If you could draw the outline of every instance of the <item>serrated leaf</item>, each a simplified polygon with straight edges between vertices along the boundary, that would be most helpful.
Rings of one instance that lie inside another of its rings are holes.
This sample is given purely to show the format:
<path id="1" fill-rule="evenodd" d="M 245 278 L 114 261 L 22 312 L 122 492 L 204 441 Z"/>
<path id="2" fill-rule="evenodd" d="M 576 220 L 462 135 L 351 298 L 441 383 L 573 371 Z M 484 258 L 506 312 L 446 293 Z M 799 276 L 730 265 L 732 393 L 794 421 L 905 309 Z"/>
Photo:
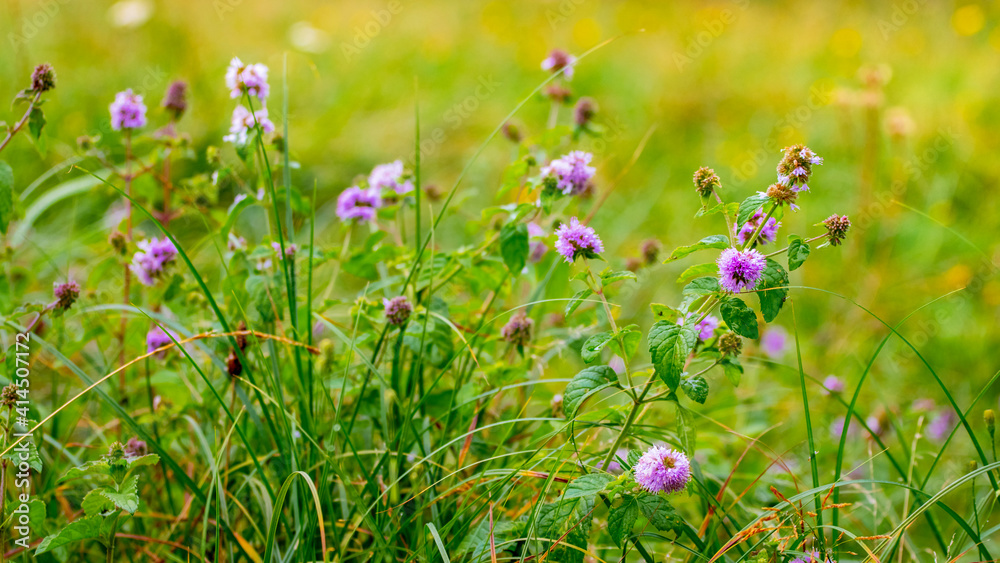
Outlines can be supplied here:
<path id="1" fill-rule="evenodd" d="M 57 532 L 44 538 L 35 551 L 35 555 L 39 555 L 57 548 L 79 541 L 99 538 L 104 518 L 100 516 L 89 516 L 79 519 L 67 525 Z"/>
<path id="2" fill-rule="evenodd" d="M 651 311 L 656 318 L 661 319 L 666 319 L 675 320 L 683 317 L 684 315 L 678 310 L 668 305 L 657 303 L 651 303 L 650 306 Z"/>
<path id="3" fill-rule="evenodd" d="M 61 482 L 76 478 L 95 475 L 110 478 L 110 467 L 107 461 L 102 459 L 84 463 L 82 466 L 71 467 L 60 477 L 59 481 Z"/>
<path id="4" fill-rule="evenodd" d="M 138 509 L 139 504 L 138 489 L 138 482 L 139 478 L 136 474 L 125 480 L 120 486 L 118 491 L 114 491 L 110 489 L 103 489 L 101 494 L 111 502 L 118 508 L 133 515 Z"/>
<path id="5" fill-rule="evenodd" d="M 726 204 L 717 204 L 711 207 L 707 207 L 703 206 L 695 215 L 695 218 L 713 215 L 725 211 L 725 213 L 732 215 L 736 214 L 739 208 L 739 203 L 735 202 L 731 202 Z"/>
<path id="6" fill-rule="evenodd" d="M 622 340 L 624 344 L 624 354 L 626 359 L 630 359 L 637 351 L 642 339 L 642 334 L 637 330 L 627 327 L 622 330 Z"/>
<path id="7" fill-rule="evenodd" d="M 723 319 L 732 331 L 747 338 L 756 339 L 759 337 L 759 330 L 756 315 L 741 299 L 733 297 L 722 302 L 720 309 Z"/>
<path id="8" fill-rule="evenodd" d="M 686 395 L 692 400 L 700 404 L 704 404 L 707 399 L 709 391 L 709 386 L 706 380 L 700 375 L 685 377 L 681 380 L 681 387 Z"/>
<path id="9" fill-rule="evenodd" d="M 685 525 L 684 521 L 676 512 L 668 500 L 657 495 L 649 494 L 643 494 L 638 497 L 637 501 L 639 508 L 642 513 L 657 530 L 662 531 L 681 530 Z"/>
<path id="10" fill-rule="evenodd" d="M 578 477 L 569 483 L 562 498 L 563 500 L 567 500 L 577 498 L 591 498 L 604 489 L 607 484 L 615 480 L 615 476 L 605 473 L 592 473 Z"/>
<path id="11" fill-rule="evenodd" d="M 697 335 L 692 327 L 678 325 L 671 321 L 665 320 L 654 324 L 649 333 L 648 339 L 650 352 L 656 375 L 660 377 L 671 389 L 676 389 L 679 384 L 680 375 L 688 354 L 697 341 Z"/>
<path id="12" fill-rule="evenodd" d="M 33 471 L 37 472 L 41 472 L 43 468 L 43 464 L 36 447 L 32 440 L 29 439 L 16 446 L 3 457 L 11 461 L 15 466 L 22 462 L 26 462 Z"/>
<path id="13" fill-rule="evenodd" d="M 621 505 L 611 509 L 608 518 L 608 530 L 614 541 L 621 547 L 624 542 L 631 534 L 634 524 L 638 517 L 639 511 L 638 504 L 635 497 L 627 496 Z"/>
<path id="14" fill-rule="evenodd" d="M 642 452 L 635 450 L 629 450 L 627 456 L 627 461 L 628 465 L 634 467 L 638 462 L 642 455 Z"/>
<path id="15" fill-rule="evenodd" d="M 789 271 L 793 271 L 800 267 L 806 260 L 810 253 L 810 247 L 808 243 L 800 237 L 791 234 L 788 238 L 789 242 L 788 253 L 788 259 Z"/>
<path id="16" fill-rule="evenodd" d="M 730 242 L 728 237 L 724 235 L 711 235 L 694 244 L 686 246 L 679 247 L 673 250 L 669 257 L 663 262 L 666 263 L 682 258 L 695 252 L 700 250 L 711 249 L 723 249 L 729 247 Z"/>
<path id="17" fill-rule="evenodd" d="M 565 309 L 565 317 L 571 315 L 593 292 L 590 288 L 577 292 L 570 300 Z"/>
<path id="18" fill-rule="evenodd" d="M 689 458 L 693 458 L 696 446 L 696 432 L 692 421 L 692 417 L 688 410 L 684 407 L 675 398 L 676 416 L 679 436 L 683 450 Z"/>
<path id="19" fill-rule="evenodd" d="M 678 283 L 685 284 L 697 278 L 705 276 L 713 276 L 717 274 L 718 270 L 718 265 L 713 262 L 712 263 L 698 264 L 691 266 L 681 273 L 677 280 Z"/>
<path id="20" fill-rule="evenodd" d="M 753 214 L 771 200 L 765 194 L 757 193 L 749 197 L 739 204 L 736 226 L 739 228 L 748 221 Z"/>
<path id="21" fill-rule="evenodd" d="M 516 275 L 520 273 L 526 264 L 529 253 L 529 239 L 527 227 L 524 223 L 519 223 L 515 224 L 506 224 L 501 230 L 499 237 L 501 255 L 505 264 L 512 273 Z"/>
<path id="22" fill-rule="evenodd" d="M 0 160 L 0 234 L 5 233 L 13 214 L 13 201 L 14 179 L 13 171 L 9 164 Z"/>
<path id="23" fill-rule="evenodd" d="M 590 364 L 600 359 L 601 351 L 615 336 L 610 332 L 603 332 L 589 338 L 584 344 L 581 349 L 581 355 L 584 362 Z"/>
<path id="24" fill-rule="evenodd" d="M 567 416 L 572 417 L 585 398 L 591 394 L 610 386 L 617 384 L 617 374 L 608 366 L 592 366 L 583 370 L 573 377 L 565 389 L 563 403 Z"/>
<path id="25" fill-rule="evenodd" d="M 602 272 L 600 278 L 601 278 L 602 286 L 606 286 L 618 281 L 625 280 L 637 280 L 636 274 L 627 270 L 622 271 L 612 272 Z"/>
<path id="26" fill-rule="evenodd" d="M 159 456 L 156 454 L 147 454 L 139 457 L 132 458 L 128 460 L 128 466 L 130 471 L 136 468 L 146 466 L 154 465 L 159 463 Z"/>
<path id="27" fill-rule="evenodd" d="M 776 318 L 788 294 L 789 276 L 781 265 L 768 257 L 766 266 L 756 292 L 759 299 L 762 313 L 765 322 L 770 322 Z"/>
<path id="28" fill-rule="evenodd" d="M 109 499 L 103 495 L 103 492 L 111 489 L 99 488 L 94 489 L 87 493 L 82 502 L 82 507 L 86 516 L 93 516 L 98 515 L 103 516 L 107 515 L 116 510 L 115 504 Z"/>
<path id="29" fill-rule="evenodd" d="M 735 387 L 739 386 L 743 372 L 743 368 L 738 359 L 734 357 L 728 357 L 723 359 L 720 363 L 727 378 L 732 384 Z"/>

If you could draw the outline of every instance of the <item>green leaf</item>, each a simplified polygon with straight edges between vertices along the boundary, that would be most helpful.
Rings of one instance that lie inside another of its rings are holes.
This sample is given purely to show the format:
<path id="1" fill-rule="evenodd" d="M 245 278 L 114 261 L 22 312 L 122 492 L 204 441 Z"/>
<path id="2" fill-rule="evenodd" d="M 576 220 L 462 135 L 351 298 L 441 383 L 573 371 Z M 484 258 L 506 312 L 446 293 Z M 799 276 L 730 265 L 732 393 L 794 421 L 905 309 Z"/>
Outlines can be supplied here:
<path id="1" fill-rule="evenodd" d="M 720 309 L 723 319 L 729 328 L 738 334 L 747 338 L 756 339 L 759 337 L 759 330 L 756 315 L 741 299 L 733 297 L 723 301 Z"/>
<path id="2" fill-rule="evenodd" d="M 638 462 L 642 455 L 642 452 L 635 450 L 629 450 L 627 456 L 627 462 L 630 467 L 634 467 Z"/>
<path id="3" fill-rule="evenodd" d="M 709 391 L 709 386 L 706 380 L 700 375 L 685 377 L 681 380 L 681 387 L 686 395 L 692 400 L 700 404 L 704 404 L 707 399 Z"/>
<path id="4" fill-rule="evenodd" d="M 228 235 L 233 226 L 243 210 L 257 203 L 256 198 L 248 196 L 242 199 L 231 206 L 227 213 L 227 218 L 220 232 L 221 237 L 223 242 L 226 243 Z"/>
<path id="5" fill-rule="evenodd" d="M 729 247 L 730 242 L 728 237 L 724 235 L 711 235 L 694 244 L 687 246 L 677 247 L 663 263 L 667 263 L 684 257 L 700 250 L 711 249 L 723 249 Z"/>
<path id="6" fill-rule="evenodd" d="M 522 179 L 528 172 L 530 168 L 530 164 L 534 162 L 534 158 L 529 154 L 522 157 L 512 162 L 505 170 L 503 175 L 501 187 L 498 191 L 496 197 L 500 198 L 509 191 L 522 185 Z"/>
<path id="7" fill-rule="evenodd" d="M 45 126 L 46 122 L 42 109 L 38 107 L 34 107 L 29 117 L 28 126 L 29 124 L 29 130 L 31 134 L 35 139 L 39 139 L 41 135 L 43 127 Z"/>
<path id="8" fill-rule="evenodd" d="M 667 384 L 670 389 L 676 389 L 679 384 L 680 375 L 688 354 L 697 341 L 697 334 L 692 327 L 678 325 L 671 321 L 663 320 L 654 324 L 648 335 L 649 348 L 656 374 Z"/>
<path id="9" fill-rule="evenodd" d="M 704 206 L 695 214 L 695 218 L 717 214 L 724 211 L 726 214 L 733 215 L 737 213 L 740 204 L 736 202 L 731 202 L 727 204 L 717 204 L 711 207 Z"/>
<path id="10" fill-rule="evenodd" d="M 28 439 L 23 442 L 4 455 L 4 459 L 10 460 L 15 467 L 21 462 L 27 462 L 30 468 L 36 472 L 41 472 L 43 468 L 42 461 L 39 455 L 36 447 L 32 440 Z"/>
<path id="11" fill-rule="evenodd" d="M 569 483 L 562 498 L 564 500 L 593 497 L 604 489 L 606 485 L 617 479 L 615 476 L 605 473 L 593 473 L 581 476 Z"/>
<path id="12" fill-rule="evenodd" d="M 622 338 L 624 345 L 624 358 L 629 359 L 633 357 L 637 351 L 642 339 L 642 334 L 638 330 L 638 325 L 632 325 L 632 326 L 621 329 Z"/>
<path id="13" fill-rule="evenodd" d="M 57 532 L 44 538 L 35 551 L 36 556 L 60 547 L 79 541 L 90 539 L 94 539 L 99 538 L 104 518 L 100 516 L 88 516 L 79 519 L 69 524 Z"/>
<path id="14" fill-rule="evenodd" d="M 683 300 L 681 305 L 682 309 L 687 310 L 690 305 L 699 298 L 719 292 L 720 290 L 717 278 L 708 276 L 698 278 L 690 282 L 682 291 Z"/>
<path id="15" fill-rule="evenodd" d="M 789 235 L 788 260 L 789 271 L 793 271 L 800 267 L 806 260 L 810 253 L 810 247 L 808 243 L 800 237 L 795 235 Z"/>
<path id="16" fill-rule="evenodd" d="M 684 528 L 685 524 L 684 520 L 678 515 L 668 500 L 660 496 L 646 493 L 639 496 L 637 500 L 639 508 L 642 513 L 657 530 L 662 531 L 680 530 Z"/>
<path id="17" fill-rule="evenodd" d="M 570 300 L 565 309 L 565 316 L 567 317 L 573 313 L 593 292 L 590 288 L 577 292 Z"/>
<path id="18" fill-rule="evenodd" d="M 82 505 L 85 515 L 90 516 L 100 515 L 105 516 L 116 510 L 115 504 L 102 494 L 106 491 L 114 492 L 111 489 L 103 488 L 94 489 L 87 493 L 83 500 Z"/>
<path id="19" fill-rule="evenodd" d="M 129 468 L 130 471 L 138 467 L 149 466 L 159 463 L 159 456 L 156 454 L 148 454 L 128 460 Z"/>
<path id="20" fill-rule="evenodd" d="M 699 277 L 708 276 L 715 276 L 718 272 L 718 265 L 713 262 L 712 263 L 698 264 L 691 266 L 681 273 L 677 280 L 678 283 L 685 284 Z"/>
<path id="21" fill-rule="evenodd" d="M 14 178 L 13 171 L 9 164 L 0 160 L 0 233 L 6 233 L 8 226 L 13 214 L 13 200 Z"/>
<path id="22" fill-rule="evenodd" d="M 598 391 L 618 383 L 617 376 L 613 369 L 607 366 L 592 366 L 583 370 L 573 377 L 565 389 L 563 403 L 567 416 L 572 417 L 585 398 Z"/>
<path id="23" fill-rule="evenodd" d="M 110 480 L 110 466 L 105 459 L 98 460 L 87 462 L 80 466 L 71 467 L 60 477 L 59 481 L 61 482 L 76 478 L 93 475 L 106 477 Z"/>
<path id="24" fill-rule="evenodd" d="M 516 275 L 522 271 L 527 261 L 529 253 L 529 238 L 526 224 L 522 223 L 504 225 L 500 233 L 499 238 L 501 255 L 505 264 L 512 273 Z"/>
<path id="25" fill-rule="evenodd" d="M 749 197 L 739 204 L 736 227 L 738 229 L 760 208 L 770 201 L 766 194 L 758 193 Z"/>
<path id="26" fill-rule="evenodd" d="M 789 277 L 787 273 L 779 263 L 771 259 L 767 259 L 766 266 L 756 292 L 759 299 L 762 313 L 765 322 L 770 322 L 776 318 L 788 294 Z"/>
<path id="27" fill-rule="evenodd" d="M 651 303 L 650 308 L 654 316 L 659 319 L 670 320 L 674 320 L 682 318 L 684 315 L 678 310 L 665 304 L 655 303 Z"/>
<path id="28" fill-rule="evenodd" d="M 615 282 L 628 279 L 629 280 L 637 280 L 636 274 L 627 270 L 613 272 L 606 270 L 600 274 L 602 286 L 607 286 Z"/>
<path id="29" fill-rule="evenodd" d="M 601 358 L 601 350 L 615 337 L 610 331 L 600 333 L 589 338 L 584 344 L 581 350 L 581 355 L 584 361 L 589 364 L 594 362 Z"/>
<path id="30" fill-rule="evenodd" d="M 743 368 L 738 359 L 734 357 L 725 357 L 720 363 L 727 378 L 732 384 L 735 387 L 739 386 L 743 372 Z"/>
<path id="31" fill-rule="evenodd" d="M 682 447 L 689 458 L 693 458 L 696 445 L 696 432 L 692 422 L 692 416 L 688 410 L 675 399 L 676 417 L 678 428 L 678 433 Z"/>
<path id="32" fill-rule="evenodd" d="M 608 518 L 608 530 L 613 539 L 619 546 L 623 546 L 625 541 L 631 534 L 634 524 L 638 517 L 639 512 L 639 508 L 635 497 L 627 496 L 621 505 L 611 509 Z"/>
<path id="33" fill-rule="evenodd" d="M 104 489 L 101 494 L 111 502 L 118 508 L 130 514 L 134 514 L 138 508 L 139 504 L 138 489 L 138 475 L 133 475 L 125 480 L 120 486 L 118 491 L 113 491 L 109 489 Z"/>

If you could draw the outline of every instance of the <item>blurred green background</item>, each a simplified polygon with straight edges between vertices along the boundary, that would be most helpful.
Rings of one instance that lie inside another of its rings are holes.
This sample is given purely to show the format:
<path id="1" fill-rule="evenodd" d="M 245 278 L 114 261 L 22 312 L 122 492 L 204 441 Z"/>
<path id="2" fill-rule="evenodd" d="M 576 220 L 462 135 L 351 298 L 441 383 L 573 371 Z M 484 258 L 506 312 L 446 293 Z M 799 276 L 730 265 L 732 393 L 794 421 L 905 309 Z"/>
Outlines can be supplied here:
<path id="1" fill-rule="evenodd" d="M 717 221 L 691 219 L 699 206 L 690 175 L 701 165 L 715 167 L 731 200 L 739 200 L 773 182 L 780 147 L 803 141 L 825 158 L 798 213 L 786 216 L 781 234 L 806 233 L 832 212 L 848 213 L 856 225 L 843 249 L 820 249 L 791 282 L 845 294 L 892 324 L 936 297 L 969 286 L 919 312 L 902 328 L 966 406 L 998 368 L 1000 281 L 997 133 L 1000 122 L 1000 32 L 997 3 L 923 1 L 815 3 L 791 2 L 432 1 L 351 2 L 233 0 L 92 2 L 77 0 L 9 0 L 0 7 L 0 28 L 6 44 L 0 66 L 4 96 L 25 87 L 33 64 L 51 62 L 59 81 L 46 106 L 50 149 L 43 159 L 21 138 L 3 155 L 18 169 L 18 189 L 75 152 L 76 137 L 101 133 L 114 92 L 131 87 L 144 95 L 153 115 L 170 80 L 183 78 L 191 84 L 190 110 L 181 123 L 200 159 L 179 165 L 192 172 L 204 168 L 204 148 L 222 143 L 233 104 L 223 84 L 225 69 L 233 55 L 271 68 L 271 115 L 279 125 L 286 60 L 291 152 L 301 164 L 294 183 L 307 191 L 316 183 L 322 201 L 320 243 L 340 240 L 329 201 L 375 164 L 413 155 L 415 106 L 420 100 L 424 182 L 449 187 L 471 155 L 510 110 L 546 77 L 539 62 L 556 46 L 577 54 L 617 37 L 581 62 L 571 84 L 574 95 L 594 97 L 606 136 L 582 142 L 595 153 L 599 194 L 612 184 L 647 133 L 650 142 L 592 223 L 621 264 L 649 237 L 671 248 L 719 231 Z M 806 370 L 819 376 L 837 374 L 853 384 L 887 329 L 846 301 L 826 293 L 803 290 L 792 293 Z M 895 340 L 877 361 L 865 410 L 907 409 L 912 399 L 942 395 L 917 359 Z M 481 208 L 497 203 L 494 195 L 513 146 L 498 135 L 459 192 L 461 215 L 476 220 Z M 680 287 L 673 281 L 688 262 L 657 267 L 645 273 L 639 288 L 619 296 L 626 322 L 650 322 L 648 302 L 676 303 Z M 798 420 L 802 405 L 779 398 L 798 392 L 797 373 L 760 371 L 775 382 L 767 388 L 757 381 L 726 392 L 774 409 L 765 420 L 746 415 L 747 424 Z M 482 224 L 451 218 L 438 240 L 450 247 L 478 239 Z M 548 102 L 537 96 L 515 118 L 528 132 L 542 130 L 549 110 Z M 35 244 L 58 240 L 64 215 L 53 212 L 37 222 Z M 58 271 L 37 271 L 39 296 L 47 293 Z M 707 408 L 724 411 L 734 404 L 721 396 Z M 786 313 L 779 322 L 792 330 L 793 316 Z M 997 404 L 993 391 L 980 408 Z"/>

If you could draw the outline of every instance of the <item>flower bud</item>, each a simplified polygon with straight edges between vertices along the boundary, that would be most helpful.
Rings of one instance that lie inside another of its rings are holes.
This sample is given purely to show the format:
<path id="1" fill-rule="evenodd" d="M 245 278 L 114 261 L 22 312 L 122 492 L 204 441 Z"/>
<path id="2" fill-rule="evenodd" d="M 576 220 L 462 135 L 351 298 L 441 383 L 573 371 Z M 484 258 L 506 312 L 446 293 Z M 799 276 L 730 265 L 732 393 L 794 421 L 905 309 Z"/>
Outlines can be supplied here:
<path id="1" fill-rule="evenodd" d="M 37 93 L 45 92 L 54 89 L 56 80 L 55 72 L 50 64 L 41 64 L 36 66 L 31 76 L 31 90 Z"/>
<path id="2" fill-rule="evenodd" d="M 733 332 L 727 332 L 720 337 L 718 343 L 719 351 L 725 356 L 739 356 L 742 350 L 742 338 Z"/>
<path id="3" fill-rule="evenodd" d="M 986 424 L 987 429 L 991 437 L 994 437 L 996 428 L 996 418 L 995 413 L 992 409 L 988 409 L 984 411 L 984 420 Z"/>
<path id="4" fill-rule="evenodd" d="M 846 215 L 840 216 L 833 214 L 822 223 L 827 229 L 828 238 L 831 246 L 836 246 L 841 244 L 852 223 Z"/>
<path id="5" fill-rule="evenodd" d="M 170 112 L 175 120 L 181 118 L 187 107 L 187 86 L 186 82 L 178 80 L 171 83 L 161 104 L 163 108 Z"/>
<path id="6" fill-rule="evenodd" d="M 701 167 L 695 173 L 693 179 L 696 190 L 702 197 L 707 197 L 711 195 L 714 190 L 721 189 L 721 181 L 718 175 L 711 168 L 705 167 Z"/>
<path id="7" fill-rule="evenodd" d="M 574 123 L 581 128 L 585 128 L 591 121 L 597 112 L 597 104 L 592 98 L 586 97 L 582 97 L 578 101 L 574 108 L 573 116 L 574 118 Z"/>

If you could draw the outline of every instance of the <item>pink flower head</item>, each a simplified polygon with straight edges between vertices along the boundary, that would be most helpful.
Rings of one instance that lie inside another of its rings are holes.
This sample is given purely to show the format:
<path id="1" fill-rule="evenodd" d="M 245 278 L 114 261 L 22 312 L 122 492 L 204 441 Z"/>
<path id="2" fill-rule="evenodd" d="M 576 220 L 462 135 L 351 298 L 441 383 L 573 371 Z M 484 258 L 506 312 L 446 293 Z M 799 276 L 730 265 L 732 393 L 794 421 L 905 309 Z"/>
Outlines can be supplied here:
<path id="1" fill-rule="evenodd" d="M 375 220 L 378 208 L 382 207 L 383 203 L 380 195 L 376 189 L 363 189 L 355 185 L 343 191 L 338 198 L 336 213 L 341 220 L 346 221 L 357 219 L 364 221 L 371 222 Z"/>
<path id="2" fill-rule="evenodd" d="M 555 233 L 557 237 L 555 245 L 557 251 L 565 258 L 566 262 L 572 263 L 579 257 L 593 258 L 605 250 L 602 241 L 593 229 L 579 222 L 576 217 L 572 217 L 569 223 L 562 224 Z"/>
<path id="3" fill-rule="evenodd" d="M 555 73 L 565 68 L 564 76 L 568 80 L 572 79 L 574 70 L 573 66 L 576 62 L 576 57 L 561 49 L 553 49 L 548 56 L 541 62 L 541 69 Z"/>
<path id="4" fill-rule="evenodd" d="M 845 389 L 845 385 L 843 381 L 839 377 L 832 375 L 828 375 L 823 381 L 823 385 L 826 390 L 830 393 L 842 393 Z"/>
<path id="5" fill-rule="evenodd" d="M 390 163 L 375 166 L 368 178 L 369 188 L 381 191 L 387 189 L 395 190 L 396 194 L 402 195 L 413 191 L 414 186 L 412 181 L 404 177 L 404 166 L 400 159 Z"/>
<path id="6" fill-rule="evenodd" d="M 752 290 L 756 287 L 762 276 L 766 265 L 766 261 L 763 255 L 753 249 L 741 251 L 731 247 L 722 252 L 717 261 L 719 269 L 719 278 L 720 286 L 727 291 L 735 293 Z"/>
<path id="7" fill-rule="evenodd" d="M 258 124 L 264 133 L 270 133 L 275 130 L 275 126 L 268 118 L 268 112 L 266 108 L 257 109 L 252 113 L 242 105 L 238 105 L 234 109 L 231 120 L 230 134 L 223 137 L 224 141 L 240 145 L 245 145 L 249 137 L 249 134 Z"/>
<path id="8" fill-rule="evenodd" d="M 290 243 L 285 245 L 285 256 L 290 257 L 294 257 L 297 251 L 297 247 L 294 243 Z M 271 245 L 274 252 L 280 256 L 281 256 L 281 245 L 277 242 L 272 242 Z"/>
<path id="9" fill-rule="evenodd" d="M 403 325 L 411 315 L 413 309 L 412 305 L 405 296 L 398 296 L 391 299 L 383 299 L 384 313 L 387 321 L 391 324 L 397 326 Z"/>
<path id="10" fill-rule="evenodd" d="M 761 350 L 769 357 L 778 358 L 784 355 L 788 348 L 788 341 L 789 339 L 787 331 L 780 325 L 769 326 L 760 339 Z"/>
<path id="11" fill-rule="evenodd" d="M 684 489 L 691 477 L 691 471 L 689 459 L 684 453 L 661 446 L 654 446 L 645 452 L 634 466 L 634 473 L 636 482 L 647 491 L 655 494 L 661 492 L 674 493 Z"/>
<path id="12" fill-rule="evenodd" d="M 573 151 L 560 158 L 552 161 L 540 171 L 545 178 L 553 178 L 556 182 L 556 188 L 560 190 L 566 195 L 576 195 L 586 192 L 588 183 L 596 172 L 595 168 L 589 165 L 593 157 L 592 154 L 582 151 Z"/>
<path id="13" fill-rule="evenodd" d="M 263 104 L 269 93 L 269 86 L 267 82 L 268 74 L 268 67 L 260 63 L 246 65 L 238 58 L 234 56 L 227 70 L 225 79 L 227 87 L 230 91 L 231 98 L 238 98 L 245 92 L 252 96 L 256 96 Z"/>
<path id="14" fill-rule="evenodd" d="M 130 269 L 144 286 L 154 286 L 165 270 L 166 266 L 175 260 L 177 254 L 177 250 L 173 243 L 167 238 L 160 240 L 155 237 L 149 240 L 140 241 L 137 245 L 140 250 L 134 254 Z"/>
<path id="15" fill-rule="evenodd" d="M 146 115 L 147 109 L 143 102 L 142 96 L 135 93 L 130 89 L 117 93 L 114 102 L 110 103 L 111 123 L 113 130 L 129 130 L 139 128 L 145 126 L 147 122 Z"/>
<path id="16" fill-rule="evenodd" d="M 146 337 L 147 353 L 149 353 L 173 342 L 169 334 L 157 325 L 148 332 Z M 162 359 L 165 357 L 167 350 L 156 353 L 155 357 Z"/>
<path id="17" fill-rule="evenodd" d="M 737 233 L 737 239 L 740 244 L 746 244 L 747 241 L 759 227 L 764 216 L 762 208 L 754 212 L 748 221 L 744 223 Z M 777 231 L 782 224 L 773 217 L 769 217 L 754 243 L 755 246 L 762 246 L 775 241 L 777 237 Z"/>

